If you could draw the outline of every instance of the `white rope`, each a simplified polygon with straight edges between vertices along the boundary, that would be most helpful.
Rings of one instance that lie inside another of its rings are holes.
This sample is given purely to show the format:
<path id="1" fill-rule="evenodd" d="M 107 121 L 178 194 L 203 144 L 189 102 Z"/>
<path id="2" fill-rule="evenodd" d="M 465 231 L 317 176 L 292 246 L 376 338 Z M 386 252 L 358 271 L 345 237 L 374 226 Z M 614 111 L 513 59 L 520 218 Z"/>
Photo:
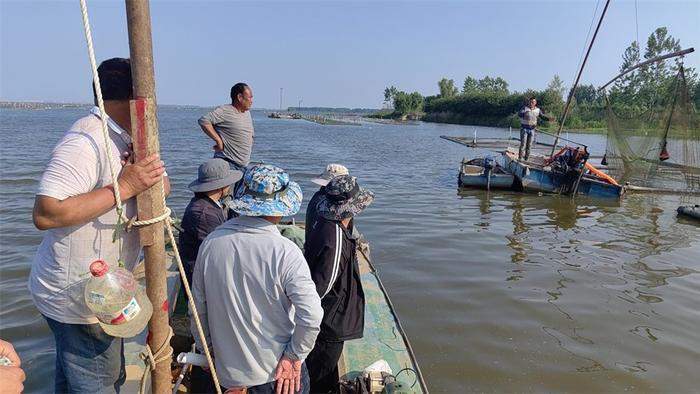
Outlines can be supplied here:
<path id="1" fill-rule="evenodd" d="M 126 227 L 135 226 L 144 226 L 164 221 L 177 263 L 179 272 L 189 301 L 189 305 L 208 363 L 217 394 L 222 393 L 213 361 L 190 288 L 179 253 L 178 247 L 172 229 L 171 211 L 166 204 L 166 200 L 164 183 L 161 179 L 159 183 L 164 209 L 164 213 L 157 217 L 140 221 L 132 220 L 124 220 L 130 224 Z M 87 9 L 86 0 L 80 0 L 83 23 L 88 49 L 88 53 L 93 75 L 93 79 L 102 125 L 106 152 L 108 159 L 110 174 L 112 179 L 118 217 L 118 222 L 124 219 L 121 199 L 118 182 L 111 159 L 112 158 L 107 120 L 107 116 L 104 106 L 92 39 Z M 167 355 L 159 355 L 165 348 L 173 334 L 171 327 L 168 338 L 155 355 L 151 352 L 150 345 L 146 345 L 146 356 L 142 357 L 147 367 L 141 382 L 141 392 L 145 391 L 145 380 L 147 375 L 158 363 L 168 360 L 172 355 L 172 347 Z M 119 236 L 119 251 L 121 259 L 121 236 Z"/>
<path id="2" fill-rule="evenodd" d="M 145 349 L 139 355 L 144 362 L 146 367 L 140 381 L 140 388 L 139 393 L 145 393 L 146 387 L 146 378 L 158 363 L 172 360 L 173 351 L 172 347 L 167 347 L 169 350 L 166 354 L 162 354 L 165 350 L 174 334 L 172 328 L 169 326 L 169 334 L 156 352 L 157 353 L 152 353 L 150 346 L 146 345 Z"/>

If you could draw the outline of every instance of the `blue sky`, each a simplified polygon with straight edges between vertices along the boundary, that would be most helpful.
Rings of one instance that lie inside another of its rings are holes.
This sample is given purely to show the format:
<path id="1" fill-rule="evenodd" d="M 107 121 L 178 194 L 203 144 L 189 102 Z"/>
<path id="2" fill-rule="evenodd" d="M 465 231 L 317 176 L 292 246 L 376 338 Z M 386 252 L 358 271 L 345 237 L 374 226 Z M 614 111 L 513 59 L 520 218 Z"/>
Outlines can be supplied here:
<path id="1" fill-rule="evenodd" d="M 151 1 L 151 9 L 158 101 L 162 104 L 214 105 L 227 102 L 230 85 L 243 80 L 253 87 L 256 108 L 278 108 L 280 87 L 284 88 L 284 106 L 296 106 L 301 99 L 304 106 L 381 107 L 384 87 L 391 86 L 428 95 L 437 93 L 437 81 L 444 77 L 453 79 L 460 88 L 465 77 L 500 76 L 509 82 L 511 90 L 543 89 L 556 73 L 570 86 L 573 81 L 596 7 L 599 16 L 605 0 L 559 1 L 409 1 L 373 2 L 353 1 L 296 2 L 170 1 Z M 0 100 L 24 100 L 78 102 L 91 102 L 90 73 L 78 0 L 62 1 L 0 0 Z M 581 82 L 600 85 L 617 73 L 624 49 L 636 39 L 635 0 L 612 0 Z M 637 0 L 639 38 L 643 43 L 655 28 L 665 25 L 684 48 L 692 46 L 699 50 L 686 59 L 686 65 L 700 69 L 700 5 L 700 0 Z M 116 56 L 129 56 L 124 1 L 87 1 L 98 60 Z"/>

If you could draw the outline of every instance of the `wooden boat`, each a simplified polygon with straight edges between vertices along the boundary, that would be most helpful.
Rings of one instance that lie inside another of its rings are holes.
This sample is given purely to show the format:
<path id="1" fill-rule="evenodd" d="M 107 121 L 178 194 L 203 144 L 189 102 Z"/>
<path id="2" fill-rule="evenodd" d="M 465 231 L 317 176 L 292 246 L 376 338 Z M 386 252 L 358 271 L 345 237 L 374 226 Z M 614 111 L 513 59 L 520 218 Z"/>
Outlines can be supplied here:
<path id="1" fill-rule="evenodd" d="M 518 159 L 517 151 L 513 148 L 507 148 L 501 155 L 501 166 L 514 175 L 517 181 L 525 191 L 549 193 L 569 194 L 573 193 L 572 183 L 566 181 L 561 175 L 556 172 L 551 164 L 546 164 L 546 156 L 533 153 L 527 161 Z M 593 197 L 610 198 L 620 198 L 624 193 L 623 186 L 610 183 L 604 179 L 593 174 L 584 174 L 580 178 L 576 193 Z"/>
<path id="2" fill-rule="evenodd" d="M 361 280 L 366 299 L 365 312 L 365 324 L 363 338 L 345 342 L 344 348 L 338 366 L 341 380 L 351 380 L 361 375 L 363 370 L 375 361 L 382 359 L 387 361 L 397 381 L 406 382 L 413 393 L 429 393 L 407 336 L 404 331 L 387 293 L 375 269 L 363 248 L 358 248 L 358 260 L 361 276 Z"/>
<path id="3" fill-rule="evenodd" d="M 460 166 L 460 170 L 458 180 L 459 187 L 477 188 L 486 189 L 508 189 L 512 188 L 514 181 L 514 176 L 501 166 L 488 157 L 486 158 L 476 158 L 470 159 L 464 158 Z"/>
<path id="4" fill-rule="evenodd" d="M 346 341 L 338 366 L 341 380 L 349 381 L 361 376 L 364 369 L 375 361 L 383 359 L 387 362 L 398 381 L 405 382 L 414 393 L 429 393 L 410 344 L 386 291 L 379 278 L 376 271 L 369 258 L 369 246 L 365 243 L 358 248 L 358 262 L 366 300 L 365 311 L 365 325 L 363 338 Z M 174 334 L 173 345 L 175 357 L 182 351 L 189 351 L 190 335 L 187 302 L 180 288 L 181 284 L 173 251 L 167 250 L 169 311 Z M 140 357 L 146 343 L 147 329 L 140 335 L 125 341 L 125 352 L 127 380 L 122 388 L 122 392 L 138 392 L 145 365 Z M 279 225 L 282 234 L 289 237 L 289 232 L 303 238 L 304 231 L 300 225 Z M 303 245 L 303 239 L 292 239 L 298 245 Z M 134 273 L 142 277 L 142 271 L 137 268 Z"/>
<path id="5" fill-rule="evenodd" d="M 680 206 L 677 208 L 677 212 L 679 216 L 682 216 L 692 218 L 698 220 L 700 220 L 700 205 L 696 205 L 692 206 Z"/>

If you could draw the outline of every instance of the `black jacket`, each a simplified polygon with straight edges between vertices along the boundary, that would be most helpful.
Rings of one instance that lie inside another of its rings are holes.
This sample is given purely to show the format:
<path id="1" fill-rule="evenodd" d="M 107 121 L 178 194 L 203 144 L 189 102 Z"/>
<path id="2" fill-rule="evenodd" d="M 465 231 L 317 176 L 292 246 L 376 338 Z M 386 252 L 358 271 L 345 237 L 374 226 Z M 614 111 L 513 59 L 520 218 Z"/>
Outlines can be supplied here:
<path id="1" fill-rule="evenodd" d="M 305 239 L 309 238 L 311 228 L 318 217 L 317 205 L 321 198 L 325 193 L 325 187 L 321 187 L 312 197 L 309 202 L 307 206 L 305 217 L 305 221 L 306 225 L 305 230 Z"/>
<path id="2" fill-rule="evenodd" d="M 317 218 L 315 222 L 307 224 L 311 226 L 309 236 L 306 240 L 305 247 L 305 257 L 310 267 L 311 275 L 321 300 L 324 314 L 318 339 L 328 341 L 343 341 L 362 337 L 364 326 L 364 318 L 365 296 L 362 287 L 356 253 L 356 239 L 352 237 L 352 232 L 344 227 L 338 222 Z"/>
<path id="3" fill-rule="evenodd" d="M 180 256 L 184 264 L 188 279 L 191 285 L 192 270 L 198 254 L 199 248 L 204 239 L 217 227 L 226 221 L 225 219 L 222 207 L 205 195 L 197 193 L 187 206 L 181 223 L 182 231 L 179 235 L 179 246 Z"/>

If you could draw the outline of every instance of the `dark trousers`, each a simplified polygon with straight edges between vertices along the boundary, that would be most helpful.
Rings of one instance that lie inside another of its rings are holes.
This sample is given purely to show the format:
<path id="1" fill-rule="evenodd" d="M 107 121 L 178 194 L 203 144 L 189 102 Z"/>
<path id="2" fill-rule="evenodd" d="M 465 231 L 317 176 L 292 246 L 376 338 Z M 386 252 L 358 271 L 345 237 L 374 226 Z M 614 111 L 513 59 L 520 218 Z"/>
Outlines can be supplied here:
<path id="1" fill-rule="evenodd" d="M 310 385 L 310 391 L 312 394 L 321 393 L 335 393 L 339 392 L 339 374 L 337 365 L 342 353 L 344 342 L 333 342 L 321 340 L 317 340 L 313 349 L 306 359 L 306 363 L 309 369 Z"/>
<path id="2" fill-rule="evenodd" d="M 212 394 L 216 392 L 212 377 L 210 373 L 203 370 L 201 367 L 193 366 L 192 371 L 190 376 L 191 380 L 190 392 L 195 393 L 203 393 Z M 272 381 L 261 385 L 247 387 L 247 394 L 272 394 L 276 393 L 276 381 Z M 305 394 L 309 394 L 309 375 L 306 363 L 302 363 L 301 374 L 301 390 L 295 393 Z M 221 393 L 225 392 L 227 388 L 221 387 Z"/>
<path id="3" fill-rule="evenodd" d="M 224 200 L 228 202 L 243 194 L 244 177 L 248 167 L 243 167 L 223 157 L 218 157 L 227 161 L 229 165 L 231 170 L 235 170 L 243 172 L 243 178 L 242 178 L 231 186 L 231 195 Z M 226 202 L 224 205 L 224 215 L 227 220 L 238 216 L 238 213 L 230 209 Z"/>

